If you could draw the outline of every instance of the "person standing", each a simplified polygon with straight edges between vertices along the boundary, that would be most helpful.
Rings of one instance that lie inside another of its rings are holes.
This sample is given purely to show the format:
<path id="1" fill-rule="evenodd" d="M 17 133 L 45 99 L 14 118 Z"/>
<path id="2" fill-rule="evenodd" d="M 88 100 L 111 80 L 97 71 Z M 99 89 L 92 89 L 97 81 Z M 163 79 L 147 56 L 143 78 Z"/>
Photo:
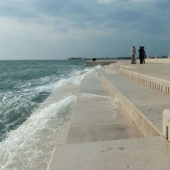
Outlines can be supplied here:
<path id="1" fill-rule="evenodd" d="M 132 59 L 131 64 L 136 64 L 136 59 L 135 57 L 136 53 L 136 49 L 134 45 L 131 50 Z"/>
<path id="2" fill-rule="evenodd" d="M 138 51 L 139 53 L 140 64 L 143 64 L 144 60 L 143 61 L 144 57 L 143 48 L 141 45 Z"/>
<path id="3" fill-rule="evenodd" d="M 144 54 L 143 59 L 143 63 L 145 64 L 146 55 L 145 48 L 143 45 L 143 56 Z"/>

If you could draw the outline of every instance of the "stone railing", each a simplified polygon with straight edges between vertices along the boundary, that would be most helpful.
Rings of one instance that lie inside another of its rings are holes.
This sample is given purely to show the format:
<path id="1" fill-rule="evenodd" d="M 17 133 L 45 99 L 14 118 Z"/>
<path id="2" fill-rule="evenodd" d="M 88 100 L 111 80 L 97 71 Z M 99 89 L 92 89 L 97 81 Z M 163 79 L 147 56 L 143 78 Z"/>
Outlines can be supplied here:
<path id="1" fill-rule="evenodd" d="M 163 135 L 170 143 L 170 109 L 167 109 L 163 111 Z"/>
<path id="2" fill-rule="evenodd" d="M 149 86 L 156 89 L 164 92 L 170 94 L 170 82 L 168 81 L 167 81 L 160 79 L 144 75 L 131 71 L 122 69 L 120 69 L 120 73 L 125 76 L 129 77 L 131 79 L 143 84 L 147 86 Z"/>

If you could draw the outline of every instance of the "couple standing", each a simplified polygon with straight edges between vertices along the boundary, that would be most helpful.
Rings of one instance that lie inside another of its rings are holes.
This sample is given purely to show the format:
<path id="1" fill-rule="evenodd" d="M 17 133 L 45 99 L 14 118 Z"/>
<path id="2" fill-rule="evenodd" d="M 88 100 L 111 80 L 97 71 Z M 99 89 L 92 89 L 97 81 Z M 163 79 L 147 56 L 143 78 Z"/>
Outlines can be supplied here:
<path id="1" fill-rule="evenodd" d="M 140 46 L 139 51 L 138 49 L 139 54 L 140 64 L 144 64 L 143 63 L 145 64 L 146 53 L 145 52 L 144 46 Z M 136 59 L 135 57 L 136 53 L 136 49 L 134 45 L 131 50 L 132 59 L 131 64 L 136 64 Z"/>

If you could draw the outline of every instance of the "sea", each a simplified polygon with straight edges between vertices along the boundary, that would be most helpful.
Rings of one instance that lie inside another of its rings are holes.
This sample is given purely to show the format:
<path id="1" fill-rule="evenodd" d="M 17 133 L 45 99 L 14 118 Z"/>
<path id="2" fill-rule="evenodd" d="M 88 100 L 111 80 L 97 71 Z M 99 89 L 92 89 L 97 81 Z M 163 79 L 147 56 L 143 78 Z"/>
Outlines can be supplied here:
<path id="1" fill-rule="evenodd" d="M 84 75 L 89 73 L 95 69 L 92 67 L 87 69 L 84 65 L 86 60 L 30 60 L 22 61 L 18 60 L 4 61 L 0 61 L 0 170 L 46 170 L 54 147 L 56 145 L 57 135 L 62 129 L 61 127 L 69 123 L 66 123 L 68 117 L 73 109 L 77 95 L 71 94 L 61 100 L 59 100 L 51 105 L 38 110 L 38 109 L 50 94 L 68 84 L 79 85 Z"/>

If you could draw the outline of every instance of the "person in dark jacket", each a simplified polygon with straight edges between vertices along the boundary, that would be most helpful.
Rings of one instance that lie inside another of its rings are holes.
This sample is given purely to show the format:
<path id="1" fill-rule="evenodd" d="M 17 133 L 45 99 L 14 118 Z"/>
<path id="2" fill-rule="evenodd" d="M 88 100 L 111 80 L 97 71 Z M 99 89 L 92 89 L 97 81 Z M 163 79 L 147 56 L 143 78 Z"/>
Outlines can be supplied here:
<path id="1" fill-rule="evenodd" d="M 146 55 L 145 48 L 143 45 L 143 63 L 145 64 Z"/>
<path id="2" fill-rule="evenodd" d="M 143 54 L 143 49 L 141 45 L 138 51 L 139 53 L 140 64 L 143 64 L 144 55 Z"/>

